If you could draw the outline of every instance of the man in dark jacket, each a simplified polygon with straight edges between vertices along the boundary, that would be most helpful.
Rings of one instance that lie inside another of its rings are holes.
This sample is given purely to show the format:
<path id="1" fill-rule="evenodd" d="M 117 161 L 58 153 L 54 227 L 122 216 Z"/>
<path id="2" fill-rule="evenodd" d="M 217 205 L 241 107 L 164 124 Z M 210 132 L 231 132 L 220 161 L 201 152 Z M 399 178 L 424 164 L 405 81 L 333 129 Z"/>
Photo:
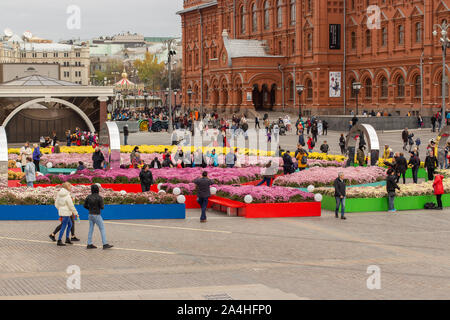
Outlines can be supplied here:
<path id="1" fill-rule="evenodd" d="M 438 166 L 438 162 L 433 150 L 434 149 L 430 149 L 428 154 L 425 160 L 425 164 L 424 164 L 427 171 L 429 181 L 433 181 L 434 179 L 434 172 L 435 170 Z"/>
<path id="2" fill-rule="evenodd" d="M 408 164 L 412 166 L 412 173 L 413 181 L 416 185 L 418 182 L 418 173 L 420 166 L 420 160 L 418 156 L 415 152 L 411 152 L 411 156 L 409 161 Z"/>
<path id="3" fill-rule="evenodd" d="M 337 180 L 336 178 L 334 182 L 335 194 L 336 206 L 335 213 L 335 217 L 338 218 L 339 207 L 341 207 L 341 219 L 346 219 L 345 215 L 344 217 L 345 211 L 345 207 L 346 187 L 343 172 L 339 172 Z"/>
<path id="4" fill-rule="evenodd" d="M 394 170 L 390 168 L 387 172 L 388 175 L 386 179 L 386 188 L 388 196 L 388 204 L 389 212 L 396 212 L 396 210 L 394 206 L 395 193 L 396 189 L 400 190 L 400 189 L 396 182 L 396 175 Z"/>
<path id="5" fill-rule="evenodd" d="M 142 169 L 139 176 L 141 184 L 142 192 L 146 192 L 150 191 L 150 188 L 153 183 L 153 177 L 152 173 L 149 169 L 149 168 L 147 164 L 145 164 Z"/>
<path id="6" fill-rule="evenodd" d="M 284 175 L 293 173 L 294 169 L 294 164 L 291 156 L 289 151 L 287 151 L 283 154 L 282 161 L 283 159 L 283 163 Z"/>
<path id="7" fill-rule="evenodd" d="M 206 210 L 208 203 L 208 199 L 211 195 L 210 191 L 210 187 L 213 183 L 213 181 L 208 178 L 207 177 L 207 172 L 203 170 L 202 177 L 203 178 L 199 178 L 193 181 L 197 188 L 197 197 L 198 197 L 197 201 L 199 204 L 201 208 L 202 213 L 199 221 L 203 223 L 207 221 L 206 214 Z"/>
<path id="8" fill-rule="evenodd" d="M 102 237 L 103 249 L 108 249 L 114 247 L 107 243 L 105 230 L 103 220 L 101 216 L 101 212 L 104 208 L 104 203 L 103 199 L 99 194 L 99 186 L 95 184 L 91 186 L 91 194 L 85 200 L 84 204 L 84 208 L 89 209 L 89 228 L 87 249 L 93 249 L 97 248 L 92 242 L 92 236 L 95 224 L 98 226 Z"/>
<path id="9" fill-rule="evenodd" d="M 402 132 L 403 149 L 404 150 L 406 151 L 407 149 L 408 141 L 409 131 L 408 133 L 408 128 L 405 128 Z"/>
<path id="10" fill-rule="evenodd" d="M 103 153 L 99 150 L 101 149 L 97 147 L 95 150 L 95 151 L 92 156 L 93 166 L 94 169 L 102 169 L 102 164 L 105 159 Z"/>
<path id="11" fill-rule="evenodd" d="M 400 176 L 402 176 L 403 180 L 403 184 L 407 183 L 406 182 L 406 176 L 405 178 L 407 168 L 408 166 L 407 160 L 405 158 L 403 153 L 400 153 L 397 159 L 396 160 L 396 168 L 398 172 L 397 179 L 396 183 L 397 182 L 398 183 L 400 179 Z"/>
<path id="12" fill-rule="evenodd" d="M 162 166 L 160 160 L 159 161 L 158 157 L 155 157 L 150 164 L 150 167 L 153 168 L 161 168 Z"/>
<path id="13" fill-rule="evenodd" d="M 129 132 L 128 125 L 125 125 L 123 129 L 124 139 L 124 145 L 127 145 L 128 144 L 128 140 Z"/>
<path id="14" fill-rule="evenodd" d="M 329 144 L 328 146 L 327 141 L 323 141 L 325 142 L 321 145 L 320 150 L 323 153 L 328 154 L 329 148 Z"/>

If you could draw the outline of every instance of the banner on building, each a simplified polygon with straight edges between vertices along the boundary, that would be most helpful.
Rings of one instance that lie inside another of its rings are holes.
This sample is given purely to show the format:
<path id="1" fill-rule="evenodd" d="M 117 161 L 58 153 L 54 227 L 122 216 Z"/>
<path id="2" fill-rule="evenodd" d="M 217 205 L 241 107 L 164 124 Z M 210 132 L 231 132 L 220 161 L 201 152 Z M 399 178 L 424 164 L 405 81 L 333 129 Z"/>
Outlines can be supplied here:
<path id="1" fill-rule="evenodd" d="M 330 24 L 329 27 L 329 49 L 336 50 L 340 50 L 341 48 L 341 25 L 339 24 Z"/>
<path id="2" fill-rule="evenodd" d="M 329 97 L 331 97 L 336 98 L 341 97 L 341 72 L 330 72 L 329 75 Z"/>

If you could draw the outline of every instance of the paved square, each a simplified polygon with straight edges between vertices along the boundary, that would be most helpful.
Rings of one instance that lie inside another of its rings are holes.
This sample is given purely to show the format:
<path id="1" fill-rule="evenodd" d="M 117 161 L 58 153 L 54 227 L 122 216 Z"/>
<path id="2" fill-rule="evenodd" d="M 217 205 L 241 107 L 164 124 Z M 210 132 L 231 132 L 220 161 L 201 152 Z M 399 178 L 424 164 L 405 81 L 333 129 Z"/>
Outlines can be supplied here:
<path id="1" fill-rule="evenodd" d="M 335 219 L 333 213 L 324 211 L 322 217 L 312 218 L 249 219 L 228 216 L 208 211 L 208 224 L 199 224 L 199 210 L 188 210 L 187 220 L 158 220 L 106 221 L 107 237 L 116 248 L 106 251 L 101 249 L 89 250 L 85 249 L 88 227 L 86 220 L 76 224 L 76 232 L 83 242 L 69 247 L 58 247 L 47 237 L 58 221 L 42 221 L 0 222 L 0 299 L 32 299 L 235 299 L 450 299 L 450 257 L 448 246 L 450 239 L 450 209 L 442 211 L 412 211 L 393 214 L 383 213 L 362 213 L 348 214 L 346 221 Z M 71 264 L 81 268 L 81 290 L 68 290 L 66 284 L 68 275 L 65 270 Z M 366 282 L 369 276 L 367 269 L 372 264 L 381 269 L 381 289 L 368 290 Z M 100 245 L 100 237 L 96 232 L 93 243 Z"/>

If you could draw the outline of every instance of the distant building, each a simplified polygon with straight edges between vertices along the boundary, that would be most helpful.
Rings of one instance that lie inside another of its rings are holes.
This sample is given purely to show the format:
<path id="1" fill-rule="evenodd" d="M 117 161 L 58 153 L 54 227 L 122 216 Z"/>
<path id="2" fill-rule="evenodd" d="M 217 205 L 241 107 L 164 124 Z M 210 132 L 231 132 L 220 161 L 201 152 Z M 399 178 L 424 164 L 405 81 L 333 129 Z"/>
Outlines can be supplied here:
<path id="1" fill-rule="evenodd" d="M 52 64 L 46 63 L 37 64 L 39 63 L 0 63 L 0 83 L 2 83 L 17 79 L 34 75 L 44 76 L 55 79 L 60 80 L 60 65 L 56 63 Z"/>

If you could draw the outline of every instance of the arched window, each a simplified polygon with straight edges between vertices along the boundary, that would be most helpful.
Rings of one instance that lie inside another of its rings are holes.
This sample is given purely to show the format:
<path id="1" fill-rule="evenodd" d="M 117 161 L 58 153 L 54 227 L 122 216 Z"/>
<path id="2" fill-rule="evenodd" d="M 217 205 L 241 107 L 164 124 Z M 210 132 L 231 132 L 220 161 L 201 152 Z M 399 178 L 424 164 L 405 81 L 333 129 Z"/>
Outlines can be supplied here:
<path id="1" fill-rule="evenodd" d="M 366 44 L 366 48 L 370 48 L 371 46 L 371 30 L 366 30 L 365 33 Z"/>
<path id="2" fill-rule="evenodd" d="M 415 25 L 415 42 L 418 43 L 422 42 L 422 26 L 420 22 L 417 22 Z"/>
<path id="3" fill-rule="evenodd" d="M 283 24 L 282 17 L 282 0 L 277 0 L 277 27 L 280 28 L 281 28 Z"/>
<path id="4" fill-rule="evenodd" d="M 296 0 L 290 0 L 290 23 L 291 25 L 295 25 L 296 23 Z"/>
<path id="5" fill-rule="evenodd" d="M 380 96 L 383 98 L 387 98 L 388 96 L 388 83 L 387 79 L 383 76 L 380 81 L 380 85 L 381 89 L 380 92 Z"/>
<path id="6" fill-rule="evenodd" d="M 354 10 L 355 8 L 355 0 L 351 0 L 351 9 Z"/>
<path id="7" fill-rule="evenodd" d="M 352 49 L 356 49 L 356 32 L 351 32 L 351 47 Z"/>
<path id="8" fill-rule="evenodd" d="M 369 99 L 372 98 L 372 82 L 370 78 L 367 78 L 365 81 L 364 86 L 365 94 L 365 98 Z"/>
<path id="9" fill-rule="evenodd" d="M 270 12 L 269 8 L 270 6 L 269 1 L 265 1 L 264 6 L 264 29 L 267 30 L 270 28 Z"/>
<path id="10" fill-rule="evenodd" d="M 383 46 L 383 47 L 387 45 L 387 39 L 388 35 L 387 33 L 387 29 L 388 28 L 384 27 L 381 30 L 381 46 Z"/>
<path id="11" fill-rule="evenodd" d="M 291 47 L 293 56 L 295 53 L 296 48 L 295 47 L 295 39 L 292 39 L 291 42 Z"/>
<path id="12" fill-rule="evenodd" d="M 439 77 L 439 97 L 442 98 L 442 72 L 441 75 Z M 445 91 L 444 93 L 445 97 L 448 97 L 449 92 L 448 83 L 447 83 L 445 87 Z"/>
<path id="13" fill-rule="evenodd" d="M 245 34 L 246 30 L 246 15 L 245 8 L 243 5 L 240 9 L 241 30 L 241 34 Z"/>
<path id="14" fill-rule="evenodd" d="M 257 24 L 257 12 L 256 3 L 253 3 L 252 8 L 252 32 L 257 32 L 258 29 Z"/>
<path id="15" fill-rule="evenodd" d="M 313 98 L 313 87 L 312 80 L 308 79 L 306 82 L 306 90 L 307 88 L 306 96 L 307 100 L 312 100 Z"/>
<path id="16" fill-rule="evenodd" d="M 312 38 L 312 34 L 310 33 L 308 33 L 307 38 L 307 50 L 310 51 L 312 50 L 313 42 Z"/>
<path id="17" fill-rule="evenodd" d="M 401 98 L 405 96 L 405 85 L 404 78 L 402 76 L 398 76 L 400 77 L 397 80 L 397 97 L 401 97 Z"/>
<path id="18" fill-rule="evenodd" d="M 312 11 L 312 7 L 313 5 L 312 1 L 314 0 L 307 0 L 307 11 L 310 12 Z"/>
<path id="19" fill-rule="evenodd" d="M 404 29 L 403 25 L 399 25 L 397 28 L 398 39 L 398 43 L 399 45 L 403 45 L 404 43 Z"/>
<path id="20" fill-rule="evenodd" d="M 416 97 L 420 97 L 421 95 L 421 77 L 422 76 L 418 75 L 415 77 L 414 84 L 414 96 Z"/>

